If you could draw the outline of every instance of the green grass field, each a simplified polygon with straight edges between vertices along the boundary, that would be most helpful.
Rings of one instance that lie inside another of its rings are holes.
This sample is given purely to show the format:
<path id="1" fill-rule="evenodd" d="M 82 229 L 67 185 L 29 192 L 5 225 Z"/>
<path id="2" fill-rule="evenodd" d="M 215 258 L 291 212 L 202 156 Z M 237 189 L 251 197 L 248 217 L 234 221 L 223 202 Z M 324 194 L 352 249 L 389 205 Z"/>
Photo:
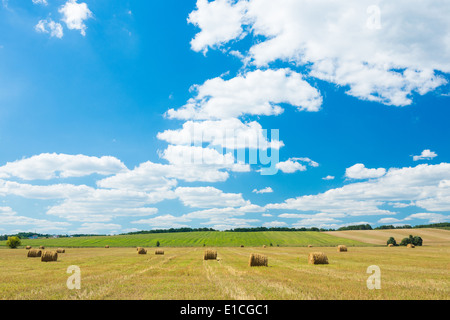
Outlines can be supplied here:
<path id="1" fill-rule="evenodd" d="M 332 235 L 319 232 L 189 232 L 185 233 L 170 233 L 135 235 L 109 236 L 69 238 L 22 240 L 22 246 L 29 245 L 35 247 L 42 245 L 48 247 L 103 247 L 106 245 L 113 247 L 133 247 L 137 246 L 152 247 L 156 246 L 156 242 L 159 241 L 162 247 L 200 247 L 204 245 L 218 247 L 236 247 L 242 245 L 255 247 L 273 244 L 273 246 L 306 246 L 310 244 L 314 246 L 335 246 L 342 244 L 349 246 L 368 246 L 372 245 L 355 240 L 336 237 Z M 7 241 L 1 241 L 0 246 L 5 246 Z"/>
<path id="2" fill-rule="evenodd" d="M 307 299 L 445 299 L 450 299 L 450 246 L 430 246 L 411 249 L 404 247 L 349 247 L 348 252 L 338 253 L 335 247 L 309 248 L 302 247 L 258 248 L 218 247 L 218 260 L 203 261 L 203 248 L 165 248 L 165 255 L 157 257 L 151 249 L 147 255 L 137 255 L 135 248 L 77 248 L 67 249 L 65 254 L 60 254 L 57 262 L 41 262 L 39 258 L 27 258 L 27 249 L 0 249 L 0 299 L 166 299 L 173 300 L 255 299 L 259 300 L 270 299 L 292 300 Z M 72 265 L 80 266 L 81 272 L 81 290 L 69 290 L 66 285 L 68 277 L 67 268 Z M 366 283 L 368 278 L 367 267 L 377 265 L 381 270 L 381 290 L 368 290 Z M 322 251 L 328 255 L 329 265 L 311 265 L 307 263 L 307 254 L 312 251 Z M 268 256 L 269 267 L 248 267 L 250 253 L 260 253 Z"/>

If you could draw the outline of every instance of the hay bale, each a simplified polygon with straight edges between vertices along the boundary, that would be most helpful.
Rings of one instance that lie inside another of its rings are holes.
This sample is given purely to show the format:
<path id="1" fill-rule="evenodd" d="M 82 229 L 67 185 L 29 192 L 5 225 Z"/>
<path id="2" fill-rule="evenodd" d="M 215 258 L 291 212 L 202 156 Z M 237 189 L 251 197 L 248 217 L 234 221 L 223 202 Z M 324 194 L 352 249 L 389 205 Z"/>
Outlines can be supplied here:
<path id="1" fill-rule="evenodd" d="M 33 248 L 30 246 L 26 246 L 26 250 L 29 250 Z"/>
<path id="2" fill-rule="evenodd" d="M 41 258 L 41 262 L 46 262 L 57 261 L 58 255 L 59 254 L 55 251 L 44 251 L 42 254 Z"/>
<path id="3" fill-rule="evenodd" d="M 268 265 L 268 257 L 264 255 L 258 254 L 251 254 L 250 257 L 249 262 L 249 266 L 252 267 L 259 266 L 263 266 L 267 267 Z"/>
<path id="4" fill-rule="evenodd" d="M 245 246 L 243 245 L 239 246 L 242 248 Z"/>
<path id="5" fill-rule="evenodd" d="M 109 245 L 106 245 L 105 248 L 110 248 Z"/>
<path id="6" fill-rule="evenodd" d="M 146 249 L 142 247 L 138 247 L 137 249 L 137 253 L 140 254 L 147 254 L 147 250 Z"/>
<path id="7" fill-rule="evenodd" d="M 216 260 L 217 258 L 217 251 L 213 250 L 205 250 L 204 255 L 204 260 Z"/>
<path id="8" fill-rule="evenodd" d="M 263 245 L 263 248 L 266 248 L 266 245 Z"/>
<path id="9" fill-rule="evenodd" d="M 322 252 L 313 252 L 308 254 L 308 263 L 311 264 L 328 264 L 328 259 L 326 255 Z"/>
<path id="10" fill-rule="evenodd" d="M 41 257 L 42 253 L 42 251 L 38 249 L 32 249 L 28 251 L 27 256 L 28 257 Z"/>
<path id="11" fill-rule="evenodd" d="M 415 248 L 415 245 L 413 244 L 407 244 L 407 248 Z"/>
<path id="12" fill-rule="evenodd" d="M 57 249 L 57 253 L 65 253 L 65 249 L 59 248 Z"/>
<path id="13" fill-rule="evenodd" d="M 308 245 L 308 248 L 312 248 L 313 246 L 312 245 Z"/>
<path id="14" fill-rule="evenodd" d="M 394 245 L 392 243 L 387 246 L 389 247 L 393 247 Z"/>
<path id="15" fill-rule="evenodd" d="M 160 249 L 156 249 L 155 251 L 155 255 L 164 255 L 164 250 Z"/>
<path id="16" fill-rule="evenodd" d="M 46 248 L 44 246 L 40 246 L 39 249 L 43 249 L 42 250 Z"/>
<path id="17" fill-rule="evenodd" d="M 337 250 L 339 252 L 347 252 L 347 247 L 344 245 L 338 245 Z"/>

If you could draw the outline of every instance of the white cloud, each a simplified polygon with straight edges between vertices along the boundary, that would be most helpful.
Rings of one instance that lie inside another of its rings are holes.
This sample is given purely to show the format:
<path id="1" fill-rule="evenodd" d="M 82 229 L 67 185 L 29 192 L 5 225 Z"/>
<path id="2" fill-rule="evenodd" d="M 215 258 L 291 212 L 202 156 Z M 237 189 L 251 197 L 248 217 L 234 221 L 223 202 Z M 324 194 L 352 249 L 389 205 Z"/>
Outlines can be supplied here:
<path id="1" fill-rule="evenodd" d="M 435 152 L 431 151 L 428 149 L 422 151 L 421 155 L 417 155 L 413 156 L 413 161 L 426 160 L 431 160 L 436 157 L 437 157 L 437 154 Z"/>
<path id="2" fill-rule="evenodd" d="M 267 222 L 263 224 L 263 227 L 271 228 L 272 227 L 284 227 L 288 226 L 287 223 L 278 221 L 270 221 L 272 222 Z"/>
<path id="3" fill-rule="evenodd" d="M 131 223 L 138 224 L 143 224 L 148 225 L 154 228 L 176 228 L 187 227 L 189 226 L 184 223 L 192 221 L 191 220 L 185 217 L 181 216 L 182 217 L 178 217 L 169 214 L 165 215 L 164 215 L 153 218 L 140 220 L 131 222 Z"/>
<path id="4" fill-rule="evenodd" d="M 265 150 L 268 148 L 279 149 L 285 144 L 271 136 L 271 141 L 268 141 L 268 134 L 264 132 L 262 127 L 259 123 L 255 121 L 244 123 L 241 120 L 234 118 L 215 121 L 188 121 L 184 123 L 182 129 L 174 130 L 167 130 L 157 134 L 158 139 L 163 140 L 169 143 L 177 145 L 189 145 L 193 144 L 197 145 L 207 143 L 214 147 L 222 148 L 227 150 L 238 149 L 260 149 Z"/>
<path id="5" fill-rule="evenodd" d="M 432 211 L 450 211 L 450 188 L 440 183 L 450 179 L 450 163 L 442 163 L 437 165 L 422 164 L 415 167 L 391 168 L 384 176 L 363 182 L 351 183 L 340 188 L 332 189 L 320 194 L 302 196 L 295 198 L 288 199 L 283 203 L 265 205 L 267 209 L 289 209 L 301 211 L 312 211 L 328 213 L 342 213 L 346 216 L 379 215 L 391 215 L 396 213 L 379 208 L 386 204 L 406 201 L 415 203 L 417 207 Z"/>
<path id="6" fill-rule="evenodd" d="M 118 233 L 118 232 L 122 227 L 123 226 L 117 224 L 95 223 L 83 223 L 78 229 L 70 231 L 69 233 L 72 234 L 90 234 L 109 233 Z"/>
<path id="7" fill-rule="evenodd" d="M 372 169 L 365 168 L 364 164 L 362 164 L 358 163 L 351 167 L 346 169 L 346 177 L 352 179 L 363 179 L 378 178 L 384 175 L 385 175 L 386 171 L 384 168 Z"/>
<path id="8" fill-rule="evenodd" d="M 259 194 L 269 193 L 273 193 L 273 189 L 271 187 L 267 187 L 265 188 L 260 190 L 256 189 L 255 189 L 251 192 Z"/>
<path id="9" fill-rule="evenodd" d="M 84 22 L 86 20 L 92 17 L 92 13 L 89 9 L 86 3 L 77 3 L 77 0 L 69 0 L 58 10 L 63 16 L 62 21 L 66 23 L 67 28 L 73 30 L 80 30 L 80 33 L 84 36 L 86 35 L 86 31 L 87 27 Z"/>
<path id="10" fill-rule="evenodd" d="M 104 156 L 100 158 L 81 155 L 55 154 L 44 153 L 39 155 L 8 163 L 0 168 L 0 178 L 4 178 L 17 177 L 26 180 L 35 180 L 40 179 L 47 180 L 57 178 L 80 177 L 90 175 L 96 173 L 102 175 L 108 175 L 120 172 L 126 169 L 125 165 L 118 159 L 110 156 Z"/>
<path id="11" fill-rule="evenodd" d="M 307 169 L 305 165 L 303 165 L 296 161 L 291 160 L 293 159 L 289 159 L 283 162 L 278 162 L 275 167 L 285 173 L 293 173 L 297 171 L 306 171 Z"/>
<path id="12" fill-rule="evenodd" d="M 0 207 L 0 225 L 4 227 L 13 228 L 17 228 L 18 232 L 23 231 L 23 232 L 32 231 L 43 232 L 58 231 L 62 231 L 71 224 L 67 222 L 59 222 L 33 218 L 18 215 L 12 208 L 8 207 Z"/>
<path id="13" fill-rule="evenodd" d="M 419 219 L 428 220 L 429 223 L 438 223 L 445 222 L 450 220 L 450 216 L 448 215 L 439 214 L 433 213 L 418 213 L 408 216 L 403 220 L 408 221 L 414 219 Z"/>
<path id="14" fill-rule="evenodd" d="M 387 223 L 397 223 L 401 221 L 401 220 L 394 218 L 383 218 L 379 220 L 378 223 L 386 224 Z"/>
<path id="15" fill-rule="evenodd" d="M 51 20 L 40 20 L 36 26 L 35 25 L 35 30 L 40 33 L 50 33 L 51 38 L 52 37 L 56 37 L 61 39 L 63 36 L 63 29 L 61 24 L 57 23 L 50 19 Z"/>
<path id="16" fill-rule="evenodd" d="M 349 0 L 344 4 L 330 0 L 304 1 L 281 0 L 277 1 L 263 0 L 214 1 L 210 3 L 204 0 L 191 15 L 196 18 L 189 20 L 201 29 L 192 42 L 193 49 L 197 51 L 224 45 L 232 40 L 239 40 L 245 33 L 245 29 L 251 30 L 252 42 L 243 61 L 258 66 L 266 66 L 272 62 L 279 60 L 292 64 L 306 66 L 311 76 L 342 86 L 348 87 L 348 94 L 364 100 L 375 101 L 390 105 L 402 106 L 412 104 L 412 93 L 425 94 L 448 82 L 437 72 L 450 73 L 450 47 L 446 36 L 450 31 L 450 22 L 448 18 L 450 3 L 440 2 L 431 5 L 420 0 L 377 1 L 376 4 L 380 9 L 381 28 L 369 28 L 367 22 L 373 18 L 373 13 L 368 13 L 367 8 L 375 4 L 370 0 Z M 223 11 L 211 9 L 219 7 L 219 2 L 227 11 Z M 228 11 L 232 12 L 232 17 L 229 23 Z"/>
<path id="17" fill-rule="evenodd" d="M 205 225 L 209 225 L 216 230 L 226 230 L 238 228 L 248 228 L 255 227 L 256 223 L 260 224 L 260 220 L 256 219 L 250 219 L 230 218 L 217 218 L 201 224 Z"/>
<path id="18" fill-rule="evenodd" d="M 322 180 L 333 180 L 336 178 L 333 176 L 329 175 L 327 176 L 322 178 Z"/>
<path id="19" fill-rule="evenodd" d="M 196 51 L 203 51 L 206 53 L 208 46 L 217 46 L 228 41 L 240 37 L 244 30 L 241 27 L 242 21 L 242 17 L 245 7 L 245 3 L 234 3 L 229 0 L 219 0 L 211 2 L 204 0 L 197 0 L 197 10 L 189 14 L 188 22 L 197 26 L 206 31 L 196 35 L 194 39 L 191 42 L 192 49 Z"/>
<path id="20" fill-rule="evenodd" d="M 201 208 L 228 207 L 238 207 L 248 205 L 251 203 L 243 199 L 242 194 L 238 193 L 224 193 L 223 191 L 213 187 L 180 187 L 175 190 L 175 193 L 183 203 L 185 206 Z"/>
<path id="21" fill-rule="evenodd" d="M 214 208 L 208 209 L 191 212 L 183 216 L 190 219 L 226 219 L 237 216 L 242 216 L 248 213 L 263 212 L 266 210 L 262 207 L 251 204 L 247 204 L 241 207 L 236 207 Z"/>
<path id="22" fill-rule="evenodd" d="M 167 116 L 172 119 L 195 120 L 215 120 L 235 118 L 245 115 L 279 115 L 284 111 L 278 104 L 285 103 L 294 106 L 299 110 L 318 111 L 322 103 L 322 98 L 318 90 L 303 79 L 302 75 L 288 69 L 269 70 L 252 71 L 228 80 L 224 80 L 220 77 L 208 80 L 203 84 L 192 87 L 197 91 L 195 97 L 190 99 L 187 104 L 177 110 L 171 109 L 167 111 Z"/>
<path id="23" fill-rule="evenodd" d="M 48 4 L 47 0 L 32 0 L 33 4 L 37 4 L 48 5 Z"/>

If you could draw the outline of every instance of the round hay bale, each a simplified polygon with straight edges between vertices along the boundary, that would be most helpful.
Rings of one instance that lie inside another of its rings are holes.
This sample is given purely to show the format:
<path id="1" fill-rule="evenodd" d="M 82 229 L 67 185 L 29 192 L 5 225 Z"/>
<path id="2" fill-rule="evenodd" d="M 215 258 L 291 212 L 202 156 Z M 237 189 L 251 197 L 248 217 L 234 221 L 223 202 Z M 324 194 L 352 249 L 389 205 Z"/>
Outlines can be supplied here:
<path id="1" fill-rule="evenodd" d="M 312 245 L 308 245 L 308 248 L 312 248 L 313 246 Z"/>
<path id="2" fill-rule="evenodd" d="M 110 246 L 109 245 L 105 245 L 105 248 L 110 248 Z"/>
<path id="3" fill-rule="evenodd" d="M 160 249 L 156 249 L 155 251 L 155 255 L 164 255 L 164 250 Z"/>
<path id="4" fill-rule="evenodd" d="M 311 264 L 328 264 L 328 259 L 326 255 L 322 252 L 313 252 L 308 254 L 308 263 Z"/>
<path id="5" fill-rule="evenodd" d="M 44 246 L 40 246 L 39 249 L 43 249 L 42 250 L 46 248 Z"/>
<path id="6" fill-rule="evenodd" d="M 392 243 L 387 246 L 389 247 L 393 247 L 394 245 Z"/>
<path id="7" fill-rule="evenodd" d="M 46 262 L 57 261 L 58 255 L 59 254 L 55 251 L 44 251 L 42 254 L 41 258 L 41 262 Z"/>
<path id="8" fill-rule="evenodd" d="M 243 245 L 239 246 L 242 248 L 245 246 Z"/>
<path id="9" fill-rule="evenodd" d="M 266 248 L 266 245 L 263 245 L 263 248 Z"/>
<path id="10" fill-rule="evenodd" d="M 24 249 L 29 250 L 33 248 L 30 246 L 26 246 L 26 248 Z"/>
<path id="11" fill-rule="evenodd" d="M 337 250 L 339 252 L 347 252 L 347 247 L 344 245 L 338 245 Z"/>
<path id="12" fill-rule="evenodd" d="M 250 267 L 263 266 L 267 267 L 268 265 L 268 257 L 264 255 L 258 254 L 251 254 L 249 260 L 249 265 Z"/>
<path id="13" fill-rule="evenodd" d="M 142 247 L 138 247 L 137 249 L 137 253 L 140 254 L 147 254 L 147 250 L 146 249 Z"/>
<path id="14" fill-rule="evenodd" d="M 38 249 L 32 249 L 28 251 L 27 256 L 28 257 L 41 257 L 42 253 L 42 251 Z"/>
<path id="15" fill-rule="evenodd" d="M 65 249 L 61 248 L 58 248 L 57 251 L 57 253 L 65 253 Z"/>
<path id="16" fill-rule="evenodd" d="M 413 244 L 407 244 L 407 248 L 415 248 L 415 245 Z"/>
<path id="17" fill-rule="evenodd" d="M 205 250 L 204 255 L 204 260 L 217 260 L 217 251 L 213 250 Z"/>

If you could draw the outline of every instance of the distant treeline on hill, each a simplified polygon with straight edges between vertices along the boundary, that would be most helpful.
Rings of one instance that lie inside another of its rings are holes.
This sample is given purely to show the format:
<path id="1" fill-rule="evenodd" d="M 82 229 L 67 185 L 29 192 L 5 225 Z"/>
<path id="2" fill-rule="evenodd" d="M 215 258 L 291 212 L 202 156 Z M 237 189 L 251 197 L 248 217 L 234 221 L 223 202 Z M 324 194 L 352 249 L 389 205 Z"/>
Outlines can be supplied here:
<path id="1" fill-rule="evenodd" d="M 409 225 L 400 226 L 386 225 L 373 228 L 369 224 L 365 224 L 342 227 L 337 229 L 328 229 L 312 227 L 310 228 L 298 228 L 276 227 L 269 228 L 265 227 L 247 228 L 237 228 L 225 231 L 227 232 L 253 232 L 276 231 L 287 231 L 292 232 L 297 231 L 311 231 L 315 232 L 334 231 L 361 230 L 374 230 L 397 229 L 428 228 L 450 228 L 450 223 L 434 223 L 436 224 L 421 225 L 417 225 L 413 227 Z M 120 234 L 123 235 L 131 235 L 146 234 L 165 233 L 192 232 L 203 232 L 212 231 L 221 232 L 212 228 L 172 228 L 168 229 L 145 230 Z M 56 237 L 53 235 L 25 232 L 15 234 L 9 235 L 0 235 L 0 241 L 7 240 L 8 237 L 13 236 L 17 236 L 21 239 L 27 239 L 32 237 L 43 238 L 49 238 Z M 105 235 L 93 234 L 75 234 L 73 235 L 62 235 L 56 236 L 60 238 L 69 237 L 82 237 L 103 236 Z"/>

